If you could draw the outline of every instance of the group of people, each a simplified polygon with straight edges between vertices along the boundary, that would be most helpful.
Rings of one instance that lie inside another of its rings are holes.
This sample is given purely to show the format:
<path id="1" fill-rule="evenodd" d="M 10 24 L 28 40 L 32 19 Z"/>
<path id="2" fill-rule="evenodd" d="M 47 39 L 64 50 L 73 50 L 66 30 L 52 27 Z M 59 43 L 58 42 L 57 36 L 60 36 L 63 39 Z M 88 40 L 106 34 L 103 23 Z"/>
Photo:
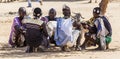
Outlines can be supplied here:
<path id="1" fill-rule="evenodd" d="M 109 44 L 111 41 L 112 31 L 111 26 L 109 22 L 107 17 L 103 15 L 101 17 L 101 9 L 99 7 L 95 7 L 93 10 L 93 16 L 89 21 L 83 22 L 80 21 L 80 15 L 75 18 L 71 17 L 71 8 L 66 5 L 62 8 L 63 16 L 64 17 L 56 17 L 56 10 L 53 8 L 50 9 L 48 15 L 49 16 L 42 17 L 42 10 L 38 7 L 34 9 L 33 14 L 33 18 L 30 17 L 26 15 L 26 9 L 24 7 L 20 7 L 18 11 L 19 15 L 18 17 L 15 17 L 13 23 L 10 35 L 9 42 L 10 43 L 12 47 L 18 47 L 27 46 L 27 48 L 26 52 L 28 52 L 28 53 L 37 51 L 44 47 L 45 49 L 50 48 L 50 43 L 55 44 L 55 46 L 61 47 L 61 50 L 64 51 L 69 51 L 73 50 L 74 47 L 76 51 L 77 50 L 81 50 L 86 49 L 88 43 L 91 42 L 92 42 L 94 46 L 98 45 L 98 48 L 96 49 L 102 50 L 109 49 Z M 84 38 L 85 36 L 85 40 L 83 44 L 81 44 L 81 40 L 82 34 L 81 36 L 82 28 L 86 29 L 90 30 L 89 31 L 85 33 Z"/>

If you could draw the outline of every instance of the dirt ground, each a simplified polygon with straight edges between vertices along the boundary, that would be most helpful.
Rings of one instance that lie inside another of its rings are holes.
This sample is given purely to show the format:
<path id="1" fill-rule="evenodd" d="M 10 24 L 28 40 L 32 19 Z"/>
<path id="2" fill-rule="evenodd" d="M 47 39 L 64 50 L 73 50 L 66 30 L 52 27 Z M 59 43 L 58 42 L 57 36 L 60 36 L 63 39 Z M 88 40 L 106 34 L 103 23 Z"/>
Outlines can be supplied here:
<path id="1" fill-rule="evenodd" d="M 97 47 L 90 47 L 86 49 L 88 50 L 80 51 L 63 52 L 59 51 L 61 50 L 55 51 L 40 52 L 34 53 L 29 53 L 31 54 L 25 53 L 25 51 L 26 47 L 20 48 L 11 48 L 7 46 L 9 46 L 8 43 L 9 34 L 11 29 L 11 25 L 14 17 L 17 16 L 17 12 L 19 7 L 25 7 L 27 9 L 27 13 L 31 16 L 32 16 L 32 12 L 33 8 L 38 7 L 40 7 L 41 8 L 43 12 L 43 16 L 47 15 L 48 12 L 50 8 L 55 8 L 57 12 L 57 17 L 63 16 L 62 15 L 62 7 L 65 3 L 66 4 L 71 7 L 72 12 L 80 12 L 85 19 L 81 19 L 84 20 L 88 20 L 91 16 L 92 18 L 92 9 L 97 6 L 98 6 L 98 3 L 88 3 L 88 1 L 79 1 L 69 2 L 65 2 L 61 1 L 63 2 L 58 1 L 58 2 L 51 1 L 47 2 L 48 1 L 43 2 L 43 6 L 40 6 L 38 2 L 32 2 L 32 8 L 27 8 L 27 2 L 20 2 L 14 1 L 16 2 L 8 3 L 0 3 L 0 59 L 75 59 L 73 58 L 78 59 L 119 59 L 120 57 L 120 39 L 119 41 L 120 34 L 119 29 L 120 31 L 120 24 L 119 26 L 120 20 L 119 21 L 120 17 L 120 2 L 113 2 L 109 3 L 107 10 L 106 16 L 108 16 L 113 29 L 112 41 L 110 45 L 110 49 L 105 51 L 100 51 L 92 50 Z M 8 47 L 6 48 L 2 48 L 3 46 Z"/>

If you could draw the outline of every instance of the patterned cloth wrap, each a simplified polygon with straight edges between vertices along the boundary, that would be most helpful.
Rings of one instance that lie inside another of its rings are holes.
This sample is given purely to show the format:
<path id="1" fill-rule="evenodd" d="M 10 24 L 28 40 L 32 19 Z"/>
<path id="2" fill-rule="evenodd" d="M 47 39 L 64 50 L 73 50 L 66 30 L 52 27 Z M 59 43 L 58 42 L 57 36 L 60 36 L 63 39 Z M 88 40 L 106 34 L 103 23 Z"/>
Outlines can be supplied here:
<path id="1" fill-rule="evenodd" d="M 36 19 L 24 19 L 23 24 L 24 22 L 25 27 L 27 28 L 25 37 L 26 41 L 26 42 L 29 46 L 38 47 L 38 46 L 43 44 L 48 42 L 45 40 L 47 40 L 47 36 L 46 38 L 45 34 L 43 30 L 43 27 L 42 26 L 44 22 L 42 20 Z"/>

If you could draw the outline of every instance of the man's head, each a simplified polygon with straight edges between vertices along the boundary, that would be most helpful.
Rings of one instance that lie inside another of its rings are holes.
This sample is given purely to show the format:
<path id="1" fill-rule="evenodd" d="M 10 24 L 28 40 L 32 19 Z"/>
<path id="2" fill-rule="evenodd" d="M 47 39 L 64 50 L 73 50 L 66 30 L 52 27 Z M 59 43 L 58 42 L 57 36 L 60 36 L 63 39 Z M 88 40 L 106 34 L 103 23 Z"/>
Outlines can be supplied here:
<path id="1" fill-rule="evenodd" d="M 54 19 L 56 15 L 56 10 L 52 8 L 49 10 L 49 15 L 50 19 Z"/>
<path id="2" fill-rule="evenodd" d="M 93 10 L 93 16 L 96 18 L 100 16 L 101 9 L 99 7 L 95 7 Z"/>
<path id="3" fill-rule="evenodd" d="M 62 9 L 64 17 L 70 17 L 71 13 L 71 11 L 69 7 L 65 5 L 64 5 L 63 9 Z"/>
<path id="4" fill-rule="evenodd" d="M 42 14 L 42 10 L 38 7 L 36 8 L 35 8 L 33 12 L 33 16 L 36 18 L 39 18 Z"/>
<path id="5" fill-rule="evenodd" d="M 26 9 L 24 7 L 20 7 L 18 11 L 19 17 L 23 19 L 26 14 Z"/>

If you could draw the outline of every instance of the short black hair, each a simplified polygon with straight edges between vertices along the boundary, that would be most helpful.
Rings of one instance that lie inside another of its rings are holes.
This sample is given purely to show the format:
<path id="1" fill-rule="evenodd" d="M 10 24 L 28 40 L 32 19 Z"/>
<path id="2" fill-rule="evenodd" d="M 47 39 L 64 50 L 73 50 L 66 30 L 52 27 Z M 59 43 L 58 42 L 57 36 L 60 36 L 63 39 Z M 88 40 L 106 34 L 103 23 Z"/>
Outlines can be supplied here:
<path id="1" fill-rule="evenodd" d="M 38 7 L 36 7 L 33 12 L 33 16 L 34 16 L 38 17 L 42 15 L 42 10 Z"/>
<path id="2" fill-rule="evenodd" d="M 54 11 L 56 15 L 56 10 L 53 8 L 52 7 L 49 11 L 49 13 L 52 11 Z"/>
<path id="3" fill-rule="evenodd" d="M 22 12 L 26 14 L 26 10 L 25 7 L 20 7 L 18 11 L 18 12 Z"/>

